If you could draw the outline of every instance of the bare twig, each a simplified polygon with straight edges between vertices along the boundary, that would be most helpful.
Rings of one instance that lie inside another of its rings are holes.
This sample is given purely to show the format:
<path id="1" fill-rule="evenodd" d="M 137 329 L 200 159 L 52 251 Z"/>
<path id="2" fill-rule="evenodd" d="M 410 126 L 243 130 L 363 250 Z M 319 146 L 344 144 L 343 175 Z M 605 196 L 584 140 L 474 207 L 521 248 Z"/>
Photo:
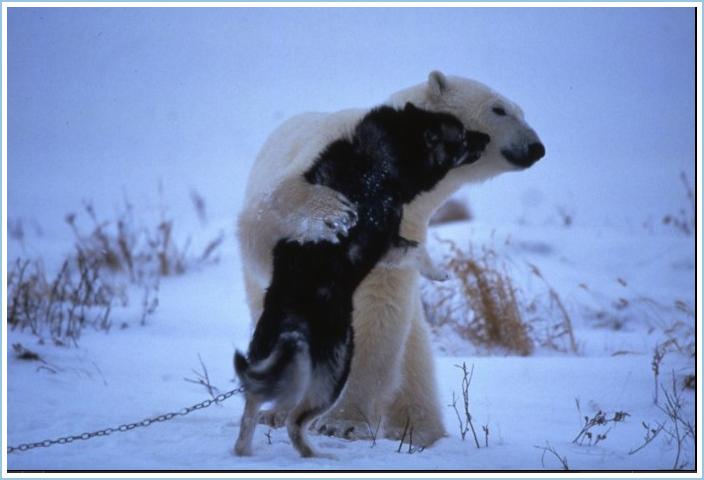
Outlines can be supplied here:
<path id="1" fill-rule="evenodd" d="M 397 453 L 400 453 L 406 436 L 410 425 L 410 417 L 407 417 L 402 435 L 399 444 L 397 451 Z"/>
<path id="2" fill-rule="evenodd" d="M 408 416 L 406 420 L 403 432 L 397 449 L 397 453 L 401 453 L 402 448 L 407 435 L 408 435 L 409 439 L 408 443 L 408 447 L 407 454 L 419 453 L 423 451 L 425 447 L 423 446 L 413 447 L 413 428 L 411 424 L 410 416 Z"/>
<path id="3" fill-rule="evenodd" d="M 671 338 L 664 342 L 659 343 L 655 346 L 653 356 L 651 362 L 651 367 L 654 377 L 654 402 L 657 406 L 659 399 L 659 381 L 660 367 L 663 359 L 668 352 L 670 352 L 672 347 L 676 344 L 676 339 Z"/>
<path id="4" fill-rule="evenodd" d="M 408 449 L 407 453 L 409 454 L 418 453 L 422 452 L 425 448 L 425 446 L 420 446 L 414 447 L 413 444 L 413 427 L 410 428 L 409 437 Z"/>
<path id="5" fill-rule="evenodd" d="M 475 442 L 476 448 L 481 448 L 479 442 L 476 432 L 473 425 L 469 404 L 469 390 L 473 374 L 474 367 L 473 363 L 470 369 L 468 369 L 464 361 L 461 365 L 456 365 L 454 366 L 462 370 L 462 395 L 464 411 L 464 420 L 461 416 L 456 404 L 458 400 L 453 391 L 453 400 L 451 405 L 455 411 L 457 416 L 462 440 L 464 440 L 467 432 L 471 430 Z"/>
<path id="6" fill-rule="evenodd" d="M 204 386 L 210 395 L 214 398 L 216 397 L 220 390 L 216 387 L 211 384 L 206 366 L 203 362 L 200 353 L 198 356 L 202 371 L 202 373 L 192 369 L 197 378 L 196 380 L 187 378 L 184 378 L 185 381 L 196 384 Z"/>
<path id="7" fill-rule="evenodd" d="M 591 430 L 595 427 L 600 426 L 604 426 L 610 423 L 618 423 L 625 420 L 626 416 L 631 416 L 627 412 L 619 411 L 615 412 L 612 417 L 609 418 L 605 412 L 600 410 L 592 417 L 584 416 L 584 425 L 578 434 L 573 440 L 572 443 L 582 445 L 586 439 L 588 441 L 588 445 L 595 445 L 601 441 L 606 439 L 606 435 L 610 431 L 611 427 L 610 427 L 603 433 L 597 433 L 595 438 Z"/>
<path id="8" fill-rule="evenodd" d="M 208 220 L 208 217 L 206 209 L 206 204 L 204 199 L 195 189 L 191 189 L 190 194 L 193 205 L 201 224 L 207 224 Z"/>
<path id="9" fill-rule="evenodd" d="M 367 426 L 368 432 L 371 438 L 371 447 L 374 448 L 378 434 L 381 424 L 381 417 L 378 421 L 376 427 L 372 428 L 371 422 L 365 414 L 361 409 L 357 407 L 357 411 L 360 416 L 363 420 Z"/>
<path id="10" fill-rule="evenodd" d="M 557 458 L 561 465 L 563 470 L 568 471 L 569 469 L 566 456 L 560 456 L 558 452 L 546 441 L 546 446 L 535 446 L 533 447 L 542 450 L 541 461 L 541 465 L 545 468 L 545 461 L 544 463 L 546 453 L 550 453 L 556 458 Z"/>
<path id="11" fill-rule="evenodd" d="M 672 430 L 667 428 L 662 429 L 675 441 L 677 449 L 673 469 L 683 469 L 686 462 L 680 463 L 680 459 L 684 445 L 688 437 L 696 438 L 694 428 L 691 423 L 683 419 L 681 414 L 682 404 L 682 399 L 678 390 L 674 370 L 672 373 L 672 381 L 670 391 L 661 385 L 661 388 L 665 398 L 665 405 L 657 405 L 661 411 L 667 415 L 672 426 Z"/>
<path id="12" fill-rule="evenodd" d="M 642 422 L 642 426 L 643 426 L 646 432 L 643 443 L 639 446 L 635 448 L 628 452 L 629 455 L 633 455 L 645 447 L 652 442 L 663 429 L 665 425 L 659 424 L 656 428 L 652 428 L 649 424 Z"/>

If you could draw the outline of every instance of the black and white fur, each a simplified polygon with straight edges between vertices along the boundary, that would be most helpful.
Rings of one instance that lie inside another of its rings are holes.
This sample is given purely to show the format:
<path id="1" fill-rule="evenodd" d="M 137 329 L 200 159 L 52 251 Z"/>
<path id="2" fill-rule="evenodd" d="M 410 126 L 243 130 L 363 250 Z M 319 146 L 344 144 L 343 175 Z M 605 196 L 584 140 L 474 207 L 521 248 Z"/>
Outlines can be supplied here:
<path id="1" fill-rule="evenodd" d="M 237 455 L 250 455 L 252 440 L 262 402 L 275 401 L 277 410 L 289 410 L 286 428 L 294 446 L 304 458 L 316 455 L 306 440 L 305 433 L 310 422 L 330 408 L 340 395 L 348 376 L 353 349 L 352 302 L 354 291 L 363 279 L 390 250 L 406 251 L 417 244 L 401 238 L 399 233 L 403 206 L 421 193 L 432 189 L 451 168 L 476 161 L 490 139 L 485 133 L 467 131 L 453 115 L 421 110 L 409 103 L 402 109 L 383 107 L 371 111 L 358 124 L 350 140 L 339 140 L 328 145 L 304 176 L 310 184 L 323 185 L 341 193 L 356 206 L 358 218 L 346 237 L 331 241 L 301 243 L 288 238 L 281 239 L 274 248 L 272 280 L 265 296 L 263 310 L 250 344 L 247 357 L 237 352 L 234 359 L 236 372 L 245 388 L 246 403 L 235 451 Z"/>

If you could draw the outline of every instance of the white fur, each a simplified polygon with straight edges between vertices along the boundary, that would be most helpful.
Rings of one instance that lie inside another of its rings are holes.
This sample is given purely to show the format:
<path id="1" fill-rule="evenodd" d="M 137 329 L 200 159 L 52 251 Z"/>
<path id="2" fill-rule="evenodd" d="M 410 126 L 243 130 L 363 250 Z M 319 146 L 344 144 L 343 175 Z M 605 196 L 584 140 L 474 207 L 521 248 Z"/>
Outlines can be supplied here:
<path id="1" fill-rule="evenodd" d="M 374 425 L 383 420 L 385 436 L 397 438 L 410 418 L 415 443 L 429 445 L 445 434 L 436 388 L 433 359 L 420 298 L 418 271 L 401 265 L 395 268 L 380 265 L 363 282 L 355 293 L 353 325 L 355 333 L 355 348 L 350 376 L 344 393 L 333 409 L 317 422 L 318 426 L 342 435 L 354 426 L 353 437 L 367 436 L 366 421 Z M 275 130 L 260 152 L 250 174 L 244 209 L 239 218 L 239 236 L 249 305 L 253 322 L 259 318 L 264 293 L 270 281 L 272 246 L 287 229 L 286 212 L 278 212 L 272 199 L 280 198 L 289 211 L 305 210 L 306 201 L 316 196 L 315 188 L 300 177 L 327 144 L 339 138 L 349 138 L 354 127 L 367 110 L 347 110 L 333 113 L 308 113 L 292 118 Z M 523 113 L 517 105 L 479 82 L 432 72 L 428 81 L 394 94 L 388 101 L 389 105 L 402 107 L 407 101 L 427 110 L 449 112 L 458 117 L 467 128 L 488 133 L 492 139 L 480 159 L 473 164 L 452 170 L 434 189 L 419 196 L 404 208 L 401 236 L 422 243 L 426 240 L 428 222 L 434 211 L 461 186 L 470 182 L 482 181 L 503 172 L 517 169 L 502 158 L 501 149 L 519 147 L 538 141 L 538 137 L 525 121 Z M 498 117 L 491 109 L 499 105 L 508 113 Z M 328 206 L 326 213 L 333 212 L 337 206 Z M 324 238 L 324 234 L 314 232 L 313 237 Z M 313 215 L 312 223 L 319 222 L 318 216 Z"/>

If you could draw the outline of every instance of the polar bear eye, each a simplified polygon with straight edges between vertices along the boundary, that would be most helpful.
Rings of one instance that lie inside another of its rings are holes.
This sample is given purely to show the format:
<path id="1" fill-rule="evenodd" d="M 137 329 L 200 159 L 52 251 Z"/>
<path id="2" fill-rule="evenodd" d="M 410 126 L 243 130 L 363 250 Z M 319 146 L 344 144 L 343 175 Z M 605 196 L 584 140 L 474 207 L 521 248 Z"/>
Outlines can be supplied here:
<path id="1" fill-rule="evenodd" d="M 504 108 L 502 107 L 494 107 L 492 110 L 496 115 L 501 116 L 505 116 L 506 114 L 506 112 Z"/>

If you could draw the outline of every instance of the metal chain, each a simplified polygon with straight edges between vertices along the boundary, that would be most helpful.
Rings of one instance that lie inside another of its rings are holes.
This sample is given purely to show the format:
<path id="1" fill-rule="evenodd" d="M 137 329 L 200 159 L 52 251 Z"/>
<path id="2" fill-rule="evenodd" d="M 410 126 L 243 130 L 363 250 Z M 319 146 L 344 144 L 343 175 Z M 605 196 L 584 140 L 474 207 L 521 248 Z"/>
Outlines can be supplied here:
<path id="1" fill-rule="evenodd" d="M 167 421 L 179 416 L 184 416 L 194 411 L 206 408 L 214 404 L 218 404 L 226 400 L 237 393 L 243 392 L 243 386 L 239 388 L 223 393 L 189 407 L 186 407 L 176 412 L 172 412 L 145 419 L 134 423 L 128 423 L 120 425 L 116 427 L 108 428 L 91 432 L 85 432 L 81 434 L 49 439 L 39 442 L 26 443 L 15 446 L 7 446 L 7 453 L 10 454 L 19 451 L 25 451 L 40 447 L 48 447 L 58 444 L 66 444 L 71 443 L 77 440 L 87 440 L 96 437 L 101 437 L 109 435 L 116 432 L 127 432 L 139 427 L 147 427 L 154 423 Z"/>

